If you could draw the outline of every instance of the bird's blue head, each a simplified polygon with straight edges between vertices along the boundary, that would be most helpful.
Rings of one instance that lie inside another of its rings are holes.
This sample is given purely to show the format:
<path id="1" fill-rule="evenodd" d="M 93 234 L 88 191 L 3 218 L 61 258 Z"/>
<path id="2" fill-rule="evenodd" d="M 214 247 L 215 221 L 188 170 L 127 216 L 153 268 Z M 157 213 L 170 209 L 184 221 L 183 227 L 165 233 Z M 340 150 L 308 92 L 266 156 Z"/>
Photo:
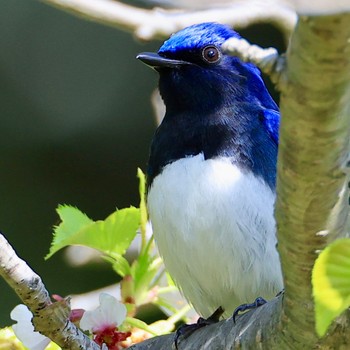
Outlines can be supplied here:
<path id="1" fill-rule="evenodd" d="M 201 23 L 186 28 L 174 34 L 162 45 L 157 54 L 153 53 L 142 53 L 138 57 L 143 62 L 157 70 L 160 74 L 159 89 L 168 111 L 176 113 L 186 110 L 206 111 L 223 107 L 232 103 L 256 100 L 262 104 L 275 105 L 270 96 L 267 94 L 258 69 L 250 63 L 243 63 L 236 57 L 228 56 L 222 52 L 221 45 L 228 39 L 232 37 L 240 38 L 239 34 L 228 26 L 216 23 Z"/>
<path id="2" fill-rule="evenodd" d="M 203 58 L 201 57 L 203 48 L 207 46 L 213 46 L 220 48 L 224 41 L 232 37 L 240 38 L 239 34 L 229 27 L 229 26 L 211 22 L 207 23 L 203 23 L 190 26 L 174 34 L 167 40 L 164 43 L 159 50 L 158 53 L 165 56 L 173 54 L 181 57 L 181 53 L 191 61 L 195 59 L 195 57 L 191 58 L 191 54 L 196 55 L 200 54 L 199 60 L 200 64 Z M 207 63 L 204 59 L 205 64 Z"/>

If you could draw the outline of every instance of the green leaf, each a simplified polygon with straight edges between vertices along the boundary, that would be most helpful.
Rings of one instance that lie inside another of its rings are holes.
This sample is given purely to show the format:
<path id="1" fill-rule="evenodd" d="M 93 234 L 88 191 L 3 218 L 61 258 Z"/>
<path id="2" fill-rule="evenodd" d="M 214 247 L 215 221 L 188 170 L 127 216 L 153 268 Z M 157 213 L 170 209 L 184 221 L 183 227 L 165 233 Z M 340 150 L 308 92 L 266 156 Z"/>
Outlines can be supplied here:
<path id="1" fill-rule="evenodd" d="M 127 259 L 122 256 L 123 255 L 117 254 L 113 254 L 113 257 L 110 259 L 109 260 L 112 264 L 113 269 L 121 276 L 123 277 L 131 274 L 131 267 Z"/>
<path id="2" fill-rule="evenodd" d="M 140 320 L 136 318 L 130 317 L 126 317 L 124 323 L 126 323 L 132 326 L 143 330 L 150 333 L 155 336 L 162 334 L 155 331 L 148 325 L 143 321 Z"/>
<path id="3" fill-rule="evenodd" d="M 337 240 L 321 252 L 315 263 L 312 275 L 313 292 L 315 303 L 315 317 L 317 334 L 321 336 L 325 335 L 327 329 L 334 319 L 341 314 L 344 310 L 348 308 L 350 304 L 350 239 L 345 238 Z"/>
<path id="4" fill-rule="evenodd" d="M 137 175 L 139 179 L 139 185 L 140 205 L 140 216 L 141 228 L 146 231 L 146 227 L 148 219 L 147 209 L 146 202 L 146 181 L 145 176 L 141 169 L 139 167 L 137 170 Z"/>
<path id="5" fill-rule="evenodd" d="M 131 269 L 131 274 L 134 280 L 135 286 L 135 301 L 138 306 L 142 305 L 149 302 L 153 302 L 149 298 L 149 293 L 148 293 L 153 286 L 152 283 L 156 277 L 159 272 L 162 262 L 160 258 L 156 256 L 152 256 L 148 252 L 144 254 L 140 254 L 137 260 L 133 262 Z"/>
<path id="6" fill-rule="evenodd" d="M 46 259 L 50 257 L 59 250 L 69 245 L 81 245 L 90 247 L 99 250 L 107 255 L 111 255 L 116 254 L 123 255 L 135 236 L 140 222 L 140 209 L 132 207 L 118 210 L 113 213 L 104 220 L 94 222 L 76 208 L 69 206 L 59 206 L 57 211 L 62 221 L 60 225 L 55 227 L 54 238 L 49 253 L 46 257 Z"/>
<path id="7" fill-rule="evenodd" d="M 146 198 L 146 181 L 145 176 L 141 169 L 139 167 L 137 170 L 137 176 L 139 179 L 139 184 L 140 206 L 140 220 L 141 242 L 141 255 L 147 248 L 147 235 L 146 233 L 148 217 L 147 211 Z"/>
<path id="8" fill-rule="evenodd" d="M 167 285 L 168 284 L 170 286 L 175 286 L 176 288 L 176 285 L 174 281 L 168 272 L 166 272 Z"/>

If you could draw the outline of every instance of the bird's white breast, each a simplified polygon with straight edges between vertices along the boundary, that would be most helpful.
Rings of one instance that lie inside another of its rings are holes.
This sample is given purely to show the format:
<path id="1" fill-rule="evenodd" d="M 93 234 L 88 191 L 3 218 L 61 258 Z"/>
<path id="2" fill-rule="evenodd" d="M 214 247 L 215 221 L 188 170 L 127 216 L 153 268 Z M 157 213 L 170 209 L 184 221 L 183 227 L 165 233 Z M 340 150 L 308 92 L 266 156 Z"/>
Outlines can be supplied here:
<path id="1" fill-rule="evenodd" d="M 166 166 L 160 175 L 154 179 L 148 195 L 148 206 L 157 245 L 167 268 L 185 296 L 202 316 L 207 317 L 219 306 L 224 307 L 227 316 L 240 304 L 254 301 L 257 296 L 271 298 L 283 288 L 279 257 L 276 250 L 275 223 L 273 214 L 275 195 L 266 184 L 249 173 L 243 173 L 227 159 L 223 158 L 204 160 L 203 154 L 178 160 Z"/>

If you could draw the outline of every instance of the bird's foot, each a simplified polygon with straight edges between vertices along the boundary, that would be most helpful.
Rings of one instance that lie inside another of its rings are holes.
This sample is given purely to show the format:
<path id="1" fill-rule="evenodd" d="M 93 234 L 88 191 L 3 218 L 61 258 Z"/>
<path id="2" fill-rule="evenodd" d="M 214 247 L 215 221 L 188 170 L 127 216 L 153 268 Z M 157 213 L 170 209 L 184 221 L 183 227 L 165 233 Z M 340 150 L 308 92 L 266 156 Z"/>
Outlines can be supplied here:
<path id="1" fill-rule="evenodd" d="M 257 297 L 254 302 L 249 304 L 243 304 L 237 307 L 234 312 L 232 317 L 233 319 L 234 324 L 235 322 L 235 320 L 239 313 L 258 308 L 258 307 L 263 305 L 268 302 L 267 301 L 261 297 Z"/>
<path id="2" fill-rule="evenodd" d="M 277 298 L 278 297 L 281 295 L 284 295 L 285 289 L 284 288 L 279 292 L 277 293 L 275 297 Z"/>
<path id="3" fill-rule="evenodd" d="M 224 311 L 222 307 L 219 307 L 213 314 L 206 319 L 199 317 L 197 323 L 191 324 L 185 324 L 179 327 L 176 332 L 175 335 L 174 343 L 175 345 L 175 349 L 178 349 L 179 338 L 182 337 L 186 338 L 190 336 L 193 332 L 201 328 L 214 323 L 218 322 Z"/>

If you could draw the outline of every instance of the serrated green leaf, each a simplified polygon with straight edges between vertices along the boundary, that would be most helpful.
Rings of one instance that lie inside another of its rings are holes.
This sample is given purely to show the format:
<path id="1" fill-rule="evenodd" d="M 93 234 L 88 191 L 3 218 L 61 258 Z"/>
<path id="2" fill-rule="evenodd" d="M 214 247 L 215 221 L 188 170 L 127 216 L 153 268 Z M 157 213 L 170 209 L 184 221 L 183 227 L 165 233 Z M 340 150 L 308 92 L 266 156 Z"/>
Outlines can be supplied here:
<path id="1" fill-rule="evenodd" d="M 315 263 L 313 270 L 312 277 L 313 292 L 315 303 L 315 311 L 316 331 L 319 336 L 325 335 L 327 329 L 334 319 L 341 314 L 344 310 L 348 308 L 350 304 L 350 239 L 346 238 L 337 240 L 321 252 Z"/>
<path id="2" fill-rule="evenodd" d="M 54 238 L 49 253 L 46 258 L 50 257 L 59 250 L 69 245 L 81 245 L 90 247 L 99 250 L 107 255 L 119 254 L 123 255 L 136 235 L 136 231 L 139 226 L 140 220 L 140 212 L 138 208 L 131 207 L 115 211 L 103 221 L 98 221 L 94 222 L 76 208 L 68 206 L 60 206 L 57 211 L 62 221 L 60 225 L 55 228 Z"/>

